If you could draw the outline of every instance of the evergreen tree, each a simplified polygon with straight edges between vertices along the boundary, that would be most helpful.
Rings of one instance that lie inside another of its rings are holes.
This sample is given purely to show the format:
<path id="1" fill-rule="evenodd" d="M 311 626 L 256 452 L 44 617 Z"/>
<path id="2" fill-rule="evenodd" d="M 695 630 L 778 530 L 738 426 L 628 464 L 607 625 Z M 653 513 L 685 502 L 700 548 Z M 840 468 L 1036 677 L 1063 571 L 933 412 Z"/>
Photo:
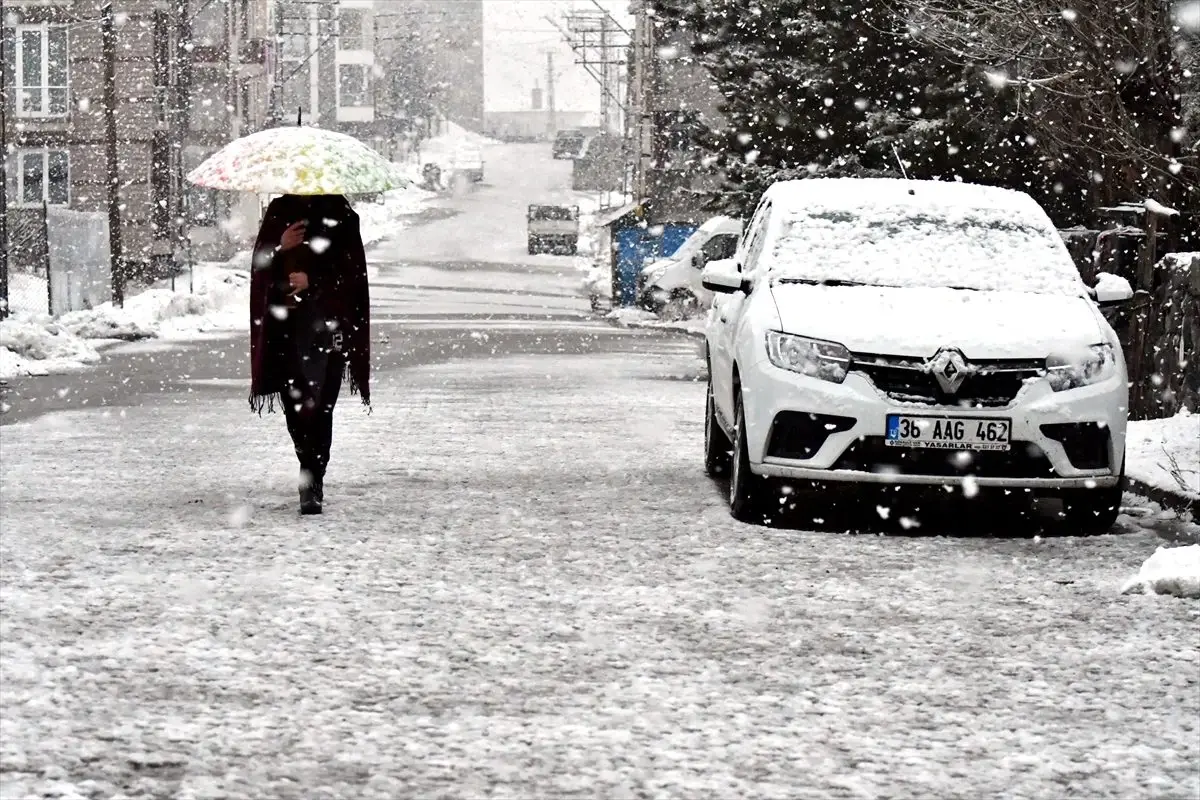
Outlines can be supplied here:
<path id="1" fill-rule="evenodd" d="M 1028 190 L 1068 221 L 1079 217 L 1080 192 L 1060 170 L 1050 169 L 1031 144 L 1035 142 L 994 93 L 987 93 L 982 73 L 975 67 L 956 64 L 942 51 L 913 38 L 889 6 L 837 0 L 656 0 L 653 9 L 663 33 L 681 28 L 692 36 L 694 53 L 700 57 L 725 100 L 726 125 L 700 133 L 696 145 L 724 175 L 727 190 L 718 200 L 722 206 L 743 214 L 769 184 L 780 179 L 820 176 L 901 176 L 900 159 L 908 176 L 915 178 L 959 179 Z"/>

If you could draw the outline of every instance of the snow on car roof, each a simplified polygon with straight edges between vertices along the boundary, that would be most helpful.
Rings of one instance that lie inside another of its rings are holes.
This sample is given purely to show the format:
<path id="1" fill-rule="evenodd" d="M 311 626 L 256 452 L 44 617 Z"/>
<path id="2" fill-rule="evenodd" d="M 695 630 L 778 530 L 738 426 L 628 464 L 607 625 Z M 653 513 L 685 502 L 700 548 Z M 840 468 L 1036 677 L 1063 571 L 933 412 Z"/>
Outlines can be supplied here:
<path id="1" fill-rule="evenodd" d="M 982 290 L 1004 290 L 1056 294 L 1082 294 L 1083 285 L 1066 249 L 1048 217 L 1033 199 L 1022 192 L 963 183 L 885 179 L 813 179 L 776 183 L 767 193 L 781 219 L 765 264 L 774 279 L 835 280 L 887 286 L 954 287 Z"/>

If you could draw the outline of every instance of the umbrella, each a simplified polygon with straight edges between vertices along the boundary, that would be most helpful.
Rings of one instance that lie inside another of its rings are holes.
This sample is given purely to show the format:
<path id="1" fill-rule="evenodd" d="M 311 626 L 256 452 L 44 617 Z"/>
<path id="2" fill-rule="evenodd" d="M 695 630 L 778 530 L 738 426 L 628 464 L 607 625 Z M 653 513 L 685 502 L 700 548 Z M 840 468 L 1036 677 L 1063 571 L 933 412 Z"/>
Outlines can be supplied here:
<path id="1" fill-rule="evenodd" d="M 186 175 L 192 184 L 214 189 L 271 194 L 321 195 L 326 194 L 370 194 L 410 185 L 411 181 L 401 175 L 397 167 L 355 138 L 335 132 L 307 126 L 269 128 L 238 139 L 219 150 Z"/>

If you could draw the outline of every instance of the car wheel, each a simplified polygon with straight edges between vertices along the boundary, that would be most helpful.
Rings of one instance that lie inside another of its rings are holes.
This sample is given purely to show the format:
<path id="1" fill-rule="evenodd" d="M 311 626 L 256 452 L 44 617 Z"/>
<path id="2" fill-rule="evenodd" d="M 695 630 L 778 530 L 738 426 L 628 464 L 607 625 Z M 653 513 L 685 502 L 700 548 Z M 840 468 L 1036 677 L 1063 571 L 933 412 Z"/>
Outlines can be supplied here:
<path id="1" fill-rule="evenodd" d="M 707 391 L 705 429 L 705 470 L 708 475 L 714 477 L 726 474 L 729 470 L 731 457 L 730 452 L 732 446 L 728 437 L 717 420 L 713 390 L 710 376 Z"/>
<path id="2" fill-rule="evenodd" d="M 659 313 L 663 319 L 671 321 L 679 321 L 687 319 L 693 316 L 698 306 L 697 298 L 689 291 L 678 291 L 663 305 Z"/>
<path id="3" fill-rule="evenodd" d="M 1112 528 L 1120 512 L 1125 483 L 1123 470 L 1116 486 L 1090 489 L 1077 489 L 1065 491 L 1060 495 L 1063 506 L 1060 522 L 1061 532 L 1067 535 L 1079 535 L 1086 536 L 1107 534 Z"/>
<path id="4" fill-rule="evenodd" d="M 528 253 L 532 255 L 540 252 L 540 248 L 538 240 L 534 237 L 530 237 L 528 240 Z"/>
<path id="5" fill-rule="evenodd" d="M 769 485 L 767 479 L 754 474 L 750 468 L 744 411 L 740 393 L 736 399 L 736 427 L 734 434 L 729 498 L 731 515 L 736 519 L 743 522 L 761 524 L 765 523 Z"/>

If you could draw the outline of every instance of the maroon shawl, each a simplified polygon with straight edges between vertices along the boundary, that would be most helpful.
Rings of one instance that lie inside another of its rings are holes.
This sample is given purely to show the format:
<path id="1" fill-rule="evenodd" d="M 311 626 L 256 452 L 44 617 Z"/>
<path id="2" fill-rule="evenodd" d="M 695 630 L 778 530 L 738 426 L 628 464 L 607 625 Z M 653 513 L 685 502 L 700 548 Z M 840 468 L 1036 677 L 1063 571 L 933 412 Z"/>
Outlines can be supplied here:
<path id="1" fill-rule="evenodd" d="M 338 219 L 332 246 L 320 254 L 305 250 L 304 258 L 327 260 L 322 271 L 330 277 L 321 288 L 328 314 L 337 318 L 340 330 L 344 333 L 345 376 L 349 382 L 351 393 L 360 395 L 364 405 L 370 407 L 370 352 L 369 291 L 365 255 L 357 216 L 343 196 L 304 198 L 284 195 L 272 201 L 266 210 L 254 249 L 250 298 L 251 374 L 250 407 L 256 413 L 273 412 L 275 400 L 285 388 L 287 357 L 281 323 L 271 312 L 271 304 L 280 302 L 287 285 L 287 259 L 276 252 L 285 229 L 294 222 L 314 216 Z"/>

